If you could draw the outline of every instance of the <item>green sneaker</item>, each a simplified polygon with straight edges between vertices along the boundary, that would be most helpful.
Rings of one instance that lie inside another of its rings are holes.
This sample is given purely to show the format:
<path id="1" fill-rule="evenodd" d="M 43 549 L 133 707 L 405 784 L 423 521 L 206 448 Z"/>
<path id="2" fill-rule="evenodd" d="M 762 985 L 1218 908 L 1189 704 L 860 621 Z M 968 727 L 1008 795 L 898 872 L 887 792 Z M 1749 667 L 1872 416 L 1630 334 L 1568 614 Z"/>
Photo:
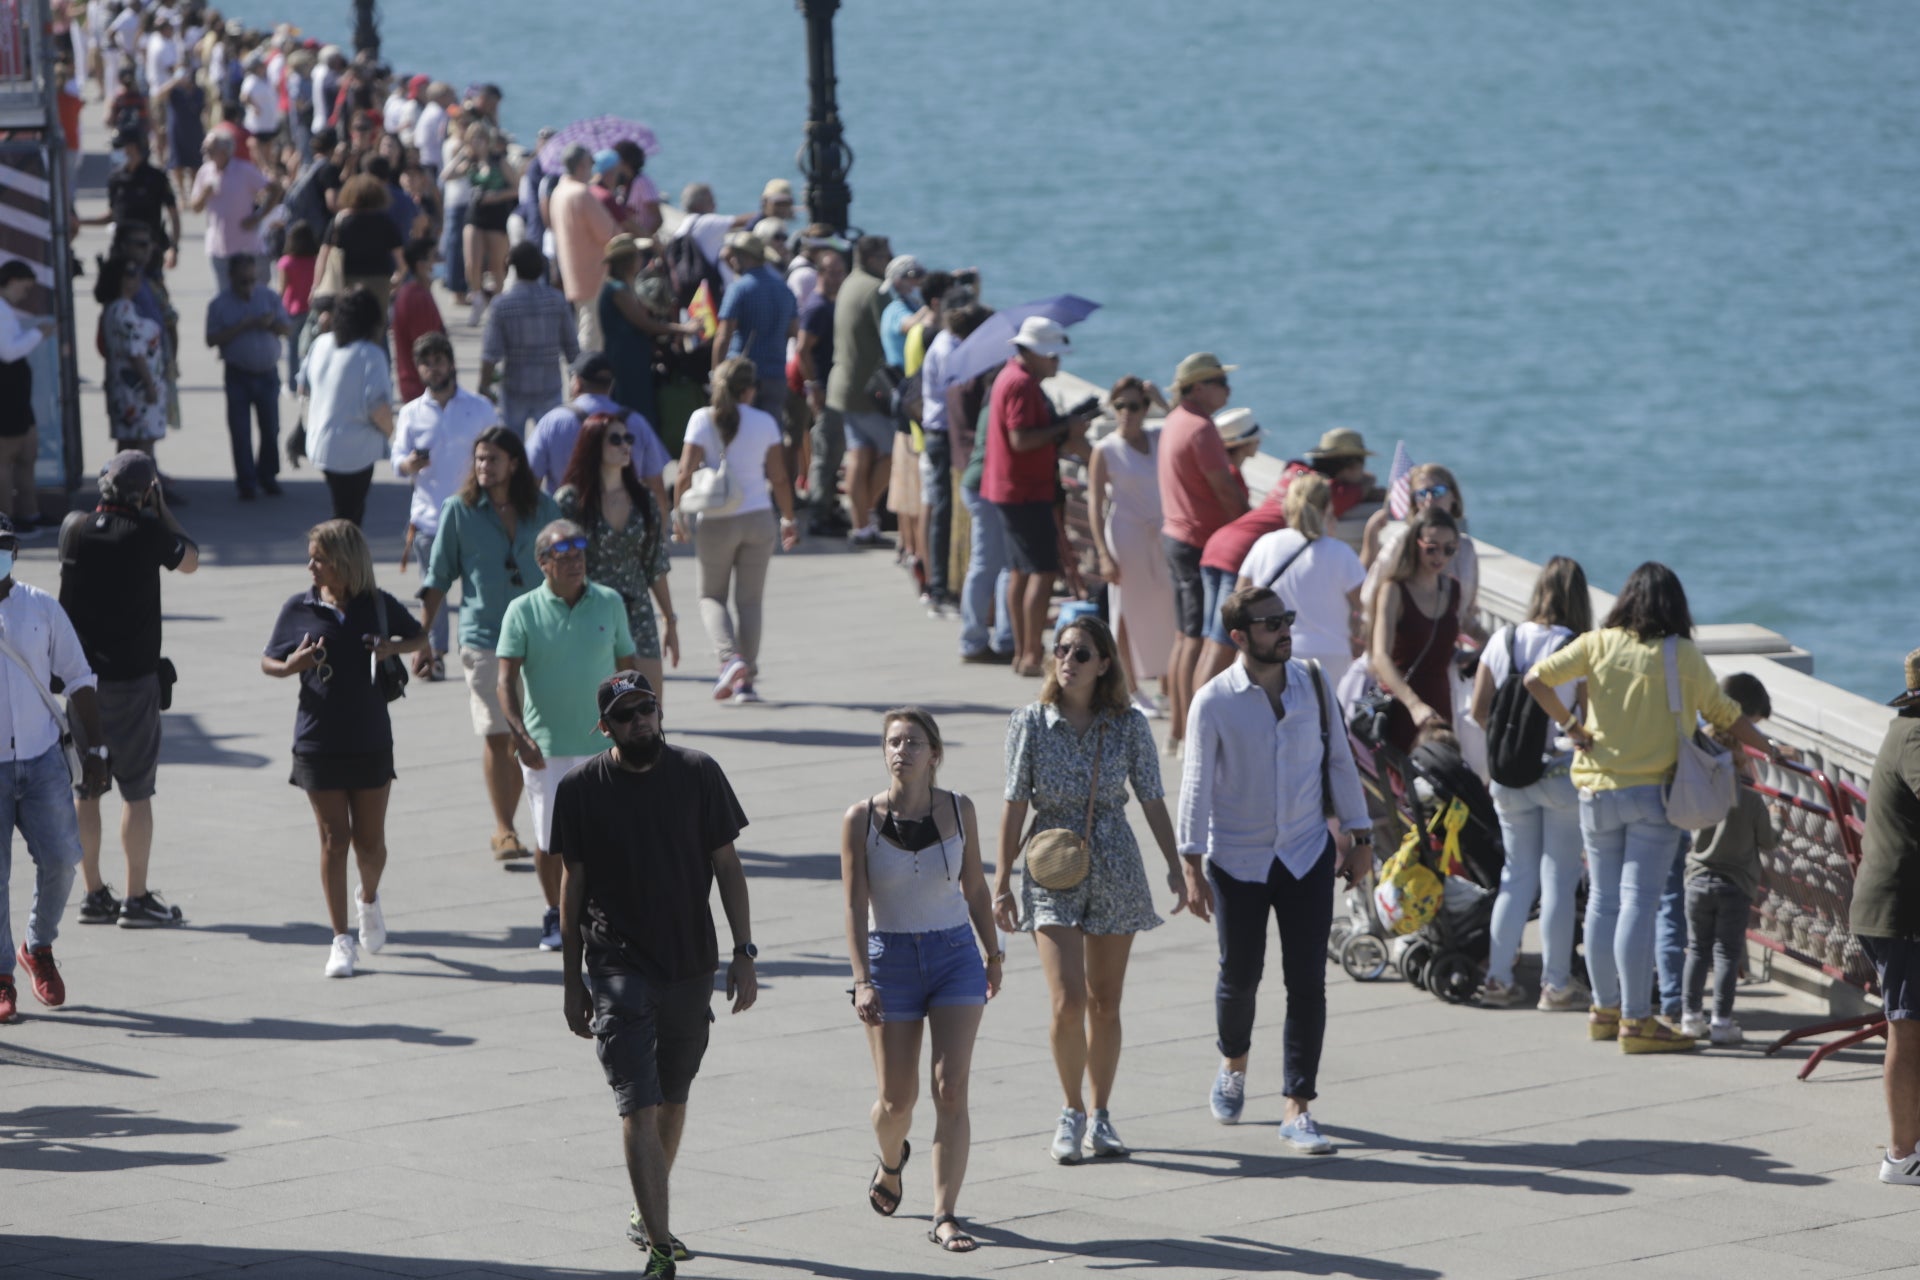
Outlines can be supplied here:
<path id="1" fill-rule="evenodd" d="M 626 1235 L 630 1242 L 643 1249 L 650 1249 L 651 1245 L 650 1239 L 636 1207 L 631 1209 Z M 681 1240 L 670 1233 L 669 1242 L 675 1263 L 692 1260 L 693 1256 Z"/>
<path id="2" fill-rule="evenodd" d="M 675 1280 L 677 1273 L 676 1263 L 669 1248 L 649 1248 L 647 1261 L 641 1276 L 658 1280 Z"/>

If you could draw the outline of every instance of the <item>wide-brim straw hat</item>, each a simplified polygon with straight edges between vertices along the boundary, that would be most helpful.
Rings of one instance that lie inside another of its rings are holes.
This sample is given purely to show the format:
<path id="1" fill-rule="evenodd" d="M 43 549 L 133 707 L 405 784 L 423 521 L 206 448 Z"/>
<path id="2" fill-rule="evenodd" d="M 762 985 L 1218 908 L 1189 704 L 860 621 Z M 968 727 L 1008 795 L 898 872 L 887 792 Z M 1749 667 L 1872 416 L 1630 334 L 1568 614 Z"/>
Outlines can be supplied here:
<path id="1" fill-rule="evenodd" d="M 1916 648 L 1905 657 L 1904 669 L 1906 687 L 1905 691 L 1890 701 L 1889 706 L 1900 708 L 1920 704 L 1920 648 Z"/>
<path id="2" fill-rule="evenodd" d="M 1308 459 L 1338 457 L 1356 457 L 1373 456 L 1373 451 L 1368 449 L 1361 433 L 1353 428 L 1335 428 L 1324 433 L 1316 447 L 1307 452 Z"/>

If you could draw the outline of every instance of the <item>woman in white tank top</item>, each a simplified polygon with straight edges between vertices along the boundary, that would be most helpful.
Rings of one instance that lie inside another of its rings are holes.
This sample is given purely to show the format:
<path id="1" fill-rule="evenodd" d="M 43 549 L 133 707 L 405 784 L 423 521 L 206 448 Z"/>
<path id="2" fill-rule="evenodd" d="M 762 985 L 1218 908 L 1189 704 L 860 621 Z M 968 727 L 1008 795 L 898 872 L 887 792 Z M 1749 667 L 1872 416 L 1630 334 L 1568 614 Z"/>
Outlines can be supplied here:
<path id="1" fill-rule="evenodd" d="M 933 1143 L 934 1222 L 928 1238 L 949 1252 L 969 1252 L 978 1246 L 954 1214 L 971 1144 L 967 1078 L 983 1005 L 999 990 L 1004 955 L 999 946 L 982 866 L 974 807 L 967 797 L 933 786 L 943 750 L 938 726 L 926 711 L 908 706 L 883 715 L 883 755 L 891 780 L 889 789 L 851 805 L 843 819 L 842 872 L 855 1013 L 867 1029 L 879 1089 L 872 1113 L 881 1164 L 868 1188 L 869 1205 L 882 1216 L 893 1216 L 901 1201 L 924 1026 L 931 1023 L 931 1088 L 937 1112 Z"/>

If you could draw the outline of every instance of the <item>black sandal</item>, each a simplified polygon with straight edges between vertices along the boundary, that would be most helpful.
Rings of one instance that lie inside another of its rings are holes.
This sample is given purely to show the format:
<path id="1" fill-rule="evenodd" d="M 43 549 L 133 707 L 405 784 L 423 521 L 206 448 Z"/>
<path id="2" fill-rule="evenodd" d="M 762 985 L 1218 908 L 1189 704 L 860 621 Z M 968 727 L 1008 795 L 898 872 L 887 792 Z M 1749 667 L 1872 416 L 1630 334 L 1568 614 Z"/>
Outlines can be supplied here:
<path id="1" fill-rule="evenodd" d="M 960 1253 L 971 1252 L 979 1248 L 977 1240 L 966 1232 L 955 1215 L 948 1213 L 937 1217 L 928 1233 L 928 1239 L 946 1251 Z M 940 1226 L 951 1224 L 955 1227 L 955 1232 L 943 1238 L 939 1233 Z"/>
<path id="2" fill-rule="evenodd" d="M 900 1177 L 911 1154 L 910 1142 L 903 1140 L 901 1157 L 898 1167 L 887 1167 L 881 1159 L 878 1171 L 869 1184 L 869 1202 L 874 1211 L 882 1216 L 893 1217 L 901 1202 L 901 1195 L 887 1190 L 879 1184 L 882 1175 Z"/>

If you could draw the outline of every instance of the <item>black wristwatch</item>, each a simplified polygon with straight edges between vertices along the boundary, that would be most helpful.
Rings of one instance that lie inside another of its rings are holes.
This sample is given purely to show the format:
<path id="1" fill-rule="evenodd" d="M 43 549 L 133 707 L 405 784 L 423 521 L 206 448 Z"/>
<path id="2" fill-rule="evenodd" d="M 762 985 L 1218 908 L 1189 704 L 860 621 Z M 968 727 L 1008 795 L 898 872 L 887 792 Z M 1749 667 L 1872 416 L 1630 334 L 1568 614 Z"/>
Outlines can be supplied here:
<path id="1" fill-rule="evenodd" d="M 743 956 L 751 961 L 757 959 L 759 952 L 758 948 L 751 942 L 746 942 L 735 947 L 734 952 L 735 956 Z"/>

